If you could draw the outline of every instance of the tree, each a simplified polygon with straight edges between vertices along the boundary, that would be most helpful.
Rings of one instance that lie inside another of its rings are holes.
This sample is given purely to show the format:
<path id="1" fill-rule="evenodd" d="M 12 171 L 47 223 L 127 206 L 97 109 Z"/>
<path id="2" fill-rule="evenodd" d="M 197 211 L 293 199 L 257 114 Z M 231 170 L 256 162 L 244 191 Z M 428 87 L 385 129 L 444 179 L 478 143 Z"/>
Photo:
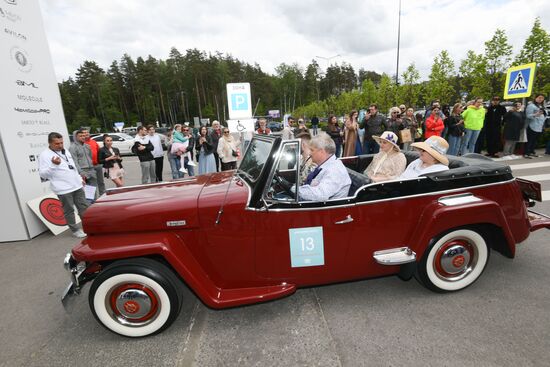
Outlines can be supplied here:
<path id="1" fill-rule="evenodd" d="M 411 63 L 403 73 L 402 76 L 403 83 L 399 86 L 398 91 L 398 101 L 408 106 L 416 106 L 418 102 L 420 91 L 420 87 L 418 83 L 420 79 L 420 74 L 416 67 L 414 63 Z"/>
<path id="2" fill-rule="evenodd" d="M 451 82 L 451 78 L 454 72 L 454 62 L 451 60 L 447 51 L 443 50 L 435 59 L 432 66 L 427 87 L 427 96 L 429 100 L 439 99 L 442 104 L 450 104 L 453 93 L 453 89 L 450 83 Z"/>
<path id="3" fill-rule="evenodd" d="M 490 81 L 487 77 L 486 70 L 487 72 L 487 61 L 483 55 L 477 54 L 470 49 L 467 53 L 466 59 L 462 61 L 459 70 L 462 77 L 461 82 L 462 90 L 468 93 L 468 99 L 472 99 L 478 96 L 486 99 L 491 96 L 491 90 Z"/>
<path id="4" fill-rule="evenodd" d="M 494 96 L 502 94 L 502 87 L 505 82 L 505 74 L 511 60 L 512 51 L 512 47 L 508 42 L 507 36 L 503 30 L 497 29 L 491 40 L 485 42 L 486 75 L 488 73 L 490 89 L 489 95 Z"/>
<path id="5" fill-rule="evenodd" d="M 538 71 L 537 69 L 535 82 L 533 91 L 542 90 L 548 84 L 550 84 L 550 76 L 548 72 L 550 68 L 550 35 L 541 27 L 540 18 L 537 17 L 534 24 L 530 35 L 527 39 L 520 52 L 517 56 L 514 63 L 515 65 L 519 65 L 533 62 L 537 63 Z"/>

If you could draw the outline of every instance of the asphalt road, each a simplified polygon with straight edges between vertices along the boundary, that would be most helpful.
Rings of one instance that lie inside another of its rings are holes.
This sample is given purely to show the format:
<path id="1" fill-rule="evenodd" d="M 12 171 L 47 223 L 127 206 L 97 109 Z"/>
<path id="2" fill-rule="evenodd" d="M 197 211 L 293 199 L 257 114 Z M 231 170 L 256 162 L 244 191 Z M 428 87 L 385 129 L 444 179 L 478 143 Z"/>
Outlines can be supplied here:
<path id="1" fill-rule="evenodd" d="M 0 244 L 0 276 L 2 287 L 0 306 L 0 366 L 53 366 L 70 365 L 95 366 L 429 366 L 549 366 L 550 356 L 550 232 L 542 230 L 532 234 L 528 240 L 517 247 L 516 259 L 510 260 L 493 251 L 485 272 L 475 284 L 461 292 L 443 295 L 430 292 L 413 280 L 405 283 L 395 276 L 298 290 L 293 296 L 272 302 L 218 311 L 207 308 L 188 290 L 185 294 L 185 304 L 179 317 L 171 327 L 160 335 L 134 340 L 112 334 L 97 323 L 88 308 L 86 287 L 82 295 L 75 300 L 72 311 L 67 314 L 60 303 L 60 294 L 69 280 L 62 266 L 63 257 L 77 241 L 66 232 L 56 237 L 47 232 L 30 241 Z M 550 156 L 529 160 L 508 161 L 517 176 L 538 176 L 545 191 L 549 191 Z M 135 157 L 126 157 L 127 184 L 138 184 L 139 166 Z M 550 213 L 550 200 L 536 206 L 539 211 Z"/>

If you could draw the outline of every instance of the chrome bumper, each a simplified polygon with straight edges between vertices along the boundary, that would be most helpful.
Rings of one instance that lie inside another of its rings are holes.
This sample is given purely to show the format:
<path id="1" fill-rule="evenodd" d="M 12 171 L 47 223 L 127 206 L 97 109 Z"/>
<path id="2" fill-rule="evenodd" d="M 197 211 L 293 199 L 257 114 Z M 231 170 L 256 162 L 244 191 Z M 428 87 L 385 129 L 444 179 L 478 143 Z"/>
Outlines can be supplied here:
<path id="1" fill-rule="evenodd" d="M 382 265 L 399 265 L 417 261 L 416 260 L 416 253 L 407 247 L 403 247 L 399 248 L 395 248 L 373 252 L 373 256 L 376 262 Z"/>
<path id="2" fill-rule="evenodd" d="M 70 282 L 62 294 L 61 300 L 64 307 L 68 307 L 68 301 L 72 295 L 76 295 L 80 294 L 82 284 L 79 278 L 86 269 L 86 262 L 77 262 L 73 257 L 71 253 L 67 253 L 64 260 L 64 268 L 69 272 Z"/>

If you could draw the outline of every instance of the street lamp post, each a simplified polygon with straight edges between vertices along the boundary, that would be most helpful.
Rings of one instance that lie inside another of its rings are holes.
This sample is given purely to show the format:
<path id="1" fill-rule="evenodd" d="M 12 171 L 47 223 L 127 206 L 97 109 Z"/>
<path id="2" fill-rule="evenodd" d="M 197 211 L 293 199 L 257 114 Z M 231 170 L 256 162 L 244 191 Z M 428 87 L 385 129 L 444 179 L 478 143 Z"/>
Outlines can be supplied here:
<path id="1" fill-rule="evenodd" d="M 327 65 L 325 73 L 325 78 L 326 78 L 328 71 L 329 64 L 330 60 L 341 56 L 340 54 L 337 54 L 329 57 L 319 56 L 314 56 L 317 58 L 325 60 Z M 330 94 L 330 86 L 327 78 L 327 90 L 329 96 Z"/>
<path id="2" fill-rule="evenodd" d="M 336 54 L 336 55 L 328 57 L 318 56 L 314 56 L 317 58 L 325 60 L 327 64 L 327 71 L 328 69 L 330 60 L 334 58 L 342 56 L 340 54 Z"/>
<path id="3" fill-rule="evenodd" d="M 398 30 L 397 49 L 397 58 L 396 69 L 395 84 L 398 85 L 399 71 L 399 61 L 400 41 L 400 30 L 401 10 L 401 0 L 399 0 L 399 5 L 398 24 Z"/>

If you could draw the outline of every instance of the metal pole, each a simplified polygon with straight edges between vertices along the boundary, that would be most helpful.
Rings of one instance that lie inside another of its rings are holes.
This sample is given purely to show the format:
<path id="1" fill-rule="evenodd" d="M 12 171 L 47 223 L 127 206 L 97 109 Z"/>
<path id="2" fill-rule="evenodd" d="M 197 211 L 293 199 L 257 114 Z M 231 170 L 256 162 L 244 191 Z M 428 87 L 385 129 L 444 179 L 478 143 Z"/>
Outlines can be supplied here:
<path id="1" fill-rule="evenodd" d="M 397 50 L 397 62 L 395 80 L 395 84 L 397 85 L 399 84 L 398 80 L 399 76 L 399 62 L 400 42 L 400 28 L 401 8 L 401 0 L 399 0 L 399 7 L 398 26 L 398 31 Z"/>

